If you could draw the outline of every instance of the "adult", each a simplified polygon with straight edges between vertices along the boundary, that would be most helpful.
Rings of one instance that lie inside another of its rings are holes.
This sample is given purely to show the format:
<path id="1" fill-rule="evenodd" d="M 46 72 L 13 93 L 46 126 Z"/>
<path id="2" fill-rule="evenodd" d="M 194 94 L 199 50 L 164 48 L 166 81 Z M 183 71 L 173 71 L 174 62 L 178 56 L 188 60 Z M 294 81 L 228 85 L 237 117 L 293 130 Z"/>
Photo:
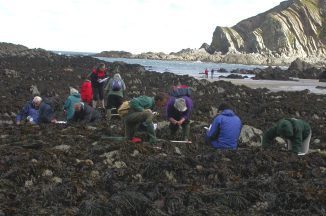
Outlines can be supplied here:
<path id="1" fill-rule="evenodd" d="M 292 118 L 285 118 L 287 119 L 282 119 L 277 122 L 277 124 L 272 127 L 265 132 L 263 136 L 262 145 L 264 147 L 269 147 L 275 137 L 281 137 L 286 140 L 288 150 L 297 153 L 301 153 L 306 154 L 309 149 L 309 145 L 311 137 L 311 128 L 309 124 L 303 120 Z"/>
<path id="2" fill-rule="evenodd" d="M 237 149 L 238 138 L 239 138 L 242 126 L 241 120 L 231 109 L 229 105 L 222 103 L 217 110 L 221 113 L 214 119 L 212 124 L 207 132 L 206 137 L 206 141 L 210 144 L 215 148 L 220 149 Z"/>
<path id="3" fill-rule="evenodd" d="M 133 99 L 129 102 L 129 106 L 128 114 L 124 117 L 125 129 L 125 137 L 129 140 L 131 140 L 136 132 L 141 123 L 145 126 L 148 137 L 151 144 L 155 144 L 157 141 L 156 134 L 154 129 L 153 120 L 154 115 L 152 110 L 156 107 L 160 108 L 166 105 L 169 97 L 167 93 L 158 93 L 155 97 L 141 96 Z"/>
<path id="4" fill-rule="evenodd" d="M 101 63 L 97 68 L 92 71 L 91 77 L 91 81 L 93 93 L 93 108 L 96 108 L 100 104 L 101 108 L 105 109 L 104 98 L 104 87 L 106 75 L 106 67 L 104 63 Z"/>
<path id="5" fill-rule="evenodd" d="M 32 101 L 28 102 L 23 108 L 20 113 L 16 117 L 16 124 L 20 125 L 22 121 L 27 121 L 32 124 L 49 123 L 54 123 L 57 121 L 54 117 L 54 111 L 50 104 L 44 101 L 42 101 L 42 98 L 38 96 L 35 96 Z"/>
<path id="6" fill-rule="evenodd" d="M 123 101 L 124 93 L 126 89 L 126 86 L 119 73 L 116 73 L 109 81 L 105 88 L 105 92 L 106 92 L 108 96 L 107 99 L 107 107 L 109 114 L 113 108 L 118 109 L 121 105 Z"/>
<path id="7" fill-rule="evenodd" d="M 81 100 L 81 98 L 79 92 L 74 88 L 70 87 L 70 95 L 66 100 L 64 104 L 64 110 L 66 114 L 66 118 L 68 122 L 69 121 L 72 120 L 75 111 L 74 106 L 75 104 L 80 102 Z"/>
<path id="8" fill-rule="evenodd" d="M 80 90 L 81 100 L 89 105 L 92 105 L 93 95 L 92 85 L 90 80 L 88 79 L 88 75 L 86 74 L 84 76 L 83 75 L 84 81 L 82 85 Z"/>
<path id="9" fill-rule="evenodd" d="M 75 112 L 73 117 L 72 120 L 74 122 L 86 124 L 90 123 L 94 123 L 98 122 L 101 118 L 101 116 L 99 112 L 92 107 L 87 104 L 83 102 L 79 102 L 74 105 Z"/>
<path id="10" fill-rule="evenodd" d="M 208 69 L 206 68 L 204 72 L 206 78 L 208 79 Z"/>
<path id="11" fill-rule="evenodd" d="M 211 79 L 215 78 L 214 77 L 214 69 L 212 67 L 211 72 Z"/>
<path id="12" fill-rule="evenodd" d="M 170 123 L 169 127 L 171 135 L 171 136 L 175 136 L 175 135 L 181 125 L 182 129 L 182 138 L 185 142 L 189 140 L 190 130 L 190 117 L 193 105 L 191 98 L 187 96 L 182 96 L 184 97 L 178 98 L 170 97 L 170 99 L 167 106 L 167 117 Z"/>
<path id="13" fill-rule="evenodd" d="M 32 101 L 27 102 L 27 104 L 25 104 L 21 111 L 16 117 L 16 124 L 18 125 L 25 121 L 27 121 L 31 123 L 32 124 L 38 124 L 39 112 L 39 108 L 41 104 L 42 100 L 42 98 L 38 96 L 35 96 Z"/>

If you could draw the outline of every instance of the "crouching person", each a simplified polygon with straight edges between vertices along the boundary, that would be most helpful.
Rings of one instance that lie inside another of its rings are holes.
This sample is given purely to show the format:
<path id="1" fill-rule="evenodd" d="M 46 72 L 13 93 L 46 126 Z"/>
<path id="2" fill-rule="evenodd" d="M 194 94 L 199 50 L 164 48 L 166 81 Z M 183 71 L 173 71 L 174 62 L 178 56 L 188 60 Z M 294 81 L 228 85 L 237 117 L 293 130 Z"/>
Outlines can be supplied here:
<path id="1" fill-rule="evenodd" d="M 284 139 L 287 143 L 287 147 L 289 151 L 300 154 L 304 154 L 308 153 L 309 149 L 309 145 L 311 137 L 311 129 L 310 125 L 306 122 L 302 120 L 293 118 L 286 119 L 281 119 L 277 124 L 266 131 L 263 136 L 262 146 L 266 148 L 270 146 L 272 141 L 276 137 L 280 137 Z"/>
<path id="2" fill-rule="evenodd" d="M 35 96 L 32 101 L 28 102 L 23 108 L 20 113 L 16 117 L 16 124 L 21 124 L 21 123 L 26 121 L 32 124 L 49 123 L 55 123 L 56 119 L 54 117 L 54 112 L 51 106 L 45 102 L 42 102 L 42 98 L 38 96 Z"/>
<path id="3" fill-rule="evenodd" d="M 70 87 L 70 95 L 66 100 L 63 107 L 66 115 L 66 118 L 68 122 L 71 121 L 74 116 L 75 108 L 74 106 L 75 104 L 80 102 L 81 100 L 80 94 L 79 94 L 78 90 L 74 89 L 75 88 Z"/>
<path id="4" fill-rule="evenodd" d="M 182 129 L 182 138 L 185 142 L 189 140 L 190 132 L 190 117 L 193 105 L 191 98 L 187 96 L 182 96 L 184 97 L 178 98 L 171 97 L 168 103 L 167 108 L 167 117 L 170 123 L 169 127 L 170 129 L 171 136 L 173 136 L 173 138 L 181 125 Z"/>
<path id="5" fill-rule="evenodd" d="M 132 99 L 129 103 L 129 107 L 128 114 L 124 117 L 125 129 L 125 137 L 129 140 L 131 140 L 136 132 L 140 124 L 143 124 L 146 128 L 147 135 L 149 136 L 149 142 L 154 145 L 157 141 L 153 123 L 153 113 L 152 111 L 154 107 L 162 107 L 166 105 L 169 96 L 164 93 L 159 93 L 154 97 L 142 96 Z"/>
<path id="6" fill-rule="evenodd" d="M 229 105 L 223 103 L 219 106 L 218 110 L 220 113 L 214 120 L 206 135 L 206 142 L 210 143 L 214 148 L 221 149 L 237 149 L 238 143 L 238 139 L 240 135 L 242 124 L 240 118 L 231 110 Z"/>
<path id="7" fill-rule="evenodd" d="M 101 117 L 100 113 L 92 107 L 87 104 L 83 102 L 79 102 L 74 105 L 74 109 L 75 109 L 74 115 L 72 119 L 72 122 L 82 123 L 84 124 L 93 123 L 98 123 L 96 122 L 100 121 Z"/>

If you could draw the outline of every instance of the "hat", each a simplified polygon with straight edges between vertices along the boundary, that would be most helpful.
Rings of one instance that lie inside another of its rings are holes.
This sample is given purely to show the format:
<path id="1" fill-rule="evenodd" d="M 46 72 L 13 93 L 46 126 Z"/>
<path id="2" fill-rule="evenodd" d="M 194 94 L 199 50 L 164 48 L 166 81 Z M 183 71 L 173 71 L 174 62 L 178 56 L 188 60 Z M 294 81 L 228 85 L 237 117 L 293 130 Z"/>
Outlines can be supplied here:
<path id="1" fill-rule="evenodd" d="M 78 93 L 78 90 L 74 89 L 76 88 L 70 87 L 70 94 Z"/>
<path id="2" fill-rule="evenodd" d="M 181 112 L 185 112 L 187 109 L 186 102 L 185 104 L 185 99 L 183 98 L 177 98 L 174 103 L 174 105 L 175 109 L 176 109 Z"/>

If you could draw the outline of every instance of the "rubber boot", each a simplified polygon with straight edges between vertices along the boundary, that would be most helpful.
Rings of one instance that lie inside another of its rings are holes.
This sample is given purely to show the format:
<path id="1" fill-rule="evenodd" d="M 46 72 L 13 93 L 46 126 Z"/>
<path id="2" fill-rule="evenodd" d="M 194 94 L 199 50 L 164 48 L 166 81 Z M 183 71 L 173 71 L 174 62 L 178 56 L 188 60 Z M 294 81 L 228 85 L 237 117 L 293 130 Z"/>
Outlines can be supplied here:
<path id="1" fill-rule="evenodd" d="M 190 125 L 191 124 L 187 123 L 183 125 L 182 128 L 182 138 L 184 141 L 188 141 L 189 140 L 190 132 Z"/>

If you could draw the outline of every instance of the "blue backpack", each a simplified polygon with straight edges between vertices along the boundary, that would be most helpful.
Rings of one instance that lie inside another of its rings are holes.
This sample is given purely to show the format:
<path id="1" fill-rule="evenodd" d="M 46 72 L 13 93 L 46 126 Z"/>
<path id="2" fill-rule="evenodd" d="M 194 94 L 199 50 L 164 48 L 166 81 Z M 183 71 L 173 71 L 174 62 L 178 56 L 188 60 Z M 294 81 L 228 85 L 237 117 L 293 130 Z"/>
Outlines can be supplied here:
<path id="1" fill-rule="evenodd" d="M 122 84 L 121 80 L 115 79 L 114 79 L 112 83 L 112 90 L 115 91 L 120 91 L 122 88 Z"/>

